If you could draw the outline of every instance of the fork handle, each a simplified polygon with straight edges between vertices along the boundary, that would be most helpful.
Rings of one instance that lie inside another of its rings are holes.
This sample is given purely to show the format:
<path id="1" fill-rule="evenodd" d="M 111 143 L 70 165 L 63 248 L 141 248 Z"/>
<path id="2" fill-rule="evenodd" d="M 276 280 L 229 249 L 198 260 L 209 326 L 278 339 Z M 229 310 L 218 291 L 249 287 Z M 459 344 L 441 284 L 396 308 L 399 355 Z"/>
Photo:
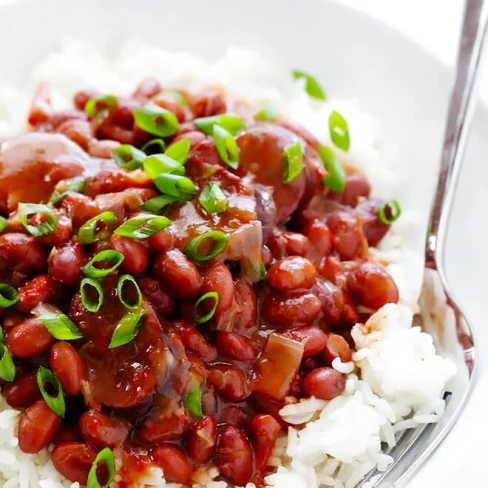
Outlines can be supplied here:
<path id="1" fill-rule="evenodd" d="M 449 106 L 445 131 L 438 182 L 431 211 L 425 252 L 426 262 L 429 267 L 436 269 L 443 268 L 444 261 L 443 251 L 450 211 L 452 206 L 456 186 L 464 154 L 470 126 L 477 99 L 477 87 L 476 83 L 482 54 L 483 43 L 487 29 L 488 13 L 488 7 L 483 0 L 466 0 L 456 70 L 455 80 Z"/>

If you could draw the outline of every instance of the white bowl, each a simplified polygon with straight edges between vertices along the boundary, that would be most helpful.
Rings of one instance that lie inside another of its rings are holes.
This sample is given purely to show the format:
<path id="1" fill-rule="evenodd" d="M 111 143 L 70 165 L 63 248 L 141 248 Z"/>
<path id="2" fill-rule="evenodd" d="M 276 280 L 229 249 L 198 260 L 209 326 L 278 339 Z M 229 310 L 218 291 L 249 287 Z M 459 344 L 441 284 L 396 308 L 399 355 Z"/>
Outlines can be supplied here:
<path id="1" fill-rule="evenodd" d="M 113 51 L 128 38 L 139 37 L 172 50 L 188 51 L 214 59 L 222 55 L 229 43 L 257 49 L 272 63 L 313 73 L 322 80 L 331 97 L 357 99 L 361 108 L 378 117 L 387 136 L 398 148 L 398 158 L 408 179 L 399 197 L 405 207 L 422 212 L 426 221 L 435 182 L 447 102 L 451 82 L 450 71 L 438 61 L 388 27 L 347 7 L 326 0 L 247 0 L 243 2 L 217 0 L 196 2 L 191 0 L 168 1 L 90 0 L 75 2 L 64 0 L 21 0 L 0 8 L 0 76 L 22 87 L 31 67 L 56 46 L 60 38 L 67 35 L 89 40 L 104 50 Z M 480 349 L 488 347 L 488 329 L 485 324 L 488 261 L 486 247 L 488 240 L 485 205 L 488 185 L 488 166 L 485 161 L 488 150 L 488 113 L 484 106 L 480 106 L 474 122 L 472 135 L 454 209 L 447 251 L 447 270 L 454 289 L 478 333 Z M 428 464 L 410 485 L 415 487 L 480 485 L 483 466 L 483 433 L 488 431 L 484 405 L 488 397 L 488 373 L 482 371 L 478 386 L 461 420 Z M 455 452 L 456 464 L 448 464 Z"/>

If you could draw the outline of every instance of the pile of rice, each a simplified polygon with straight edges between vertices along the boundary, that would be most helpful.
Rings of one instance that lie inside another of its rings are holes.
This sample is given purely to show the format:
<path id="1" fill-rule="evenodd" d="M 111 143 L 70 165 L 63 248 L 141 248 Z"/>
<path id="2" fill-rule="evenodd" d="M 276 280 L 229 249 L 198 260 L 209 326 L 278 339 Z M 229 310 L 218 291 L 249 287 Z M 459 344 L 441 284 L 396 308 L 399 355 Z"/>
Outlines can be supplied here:
<path id="1" fill-rule="evenodd" d="M 455 362 L 436 354 L 432 336 L 412 326 L 422 283 L 424 230 L 419 225 L 419 216 L 404 207 L 402 217 L 393 227 L 378 249 L 371 249 L 371 258 L 387 267 L 399 287 L 401 300 L 399 305 L 388 304 L 373 315 L 366 324 L 357 324 L 352 331 L 357 350 L 349 364 L 334 360 L 333 367 L 348 376 L 346 390 L 342 395 L 329 402 L 311 398 L 284 407 L 280 413 L 285 420 L 298 428 L 291 427 L 278 440 L 269 462 L 273 473 L 266 478 L 267 485 L 279 488 L 316 488 L 320 487 L 353 488 L 373 469 L 385 470 L 392 460 L 384 451 L 395 444 L 395 436 L 406 429 L 437 421 L 444 409 L 443 393 L 456 373 Z M 115 58 L 106 59 L 90 45 L 71 39 L 63 42 L 61 51 L 52 54 L 34 70 L 28 86 L 22 91 L 9 87 L 0 89 L 0 138 L 25 131 L 25 116 L 34 87 L 40 81 L 50 81 L 55 92 L 54 103 L 60 109 L 69 106 L 73 95 L 79 89 L 93 88 L 106 93 L 130 93 L 144 76 L 156 76 L 166 89 L 183 88 L 191 91 L 210 86 L 221 86 L 232 96 L 244 99 L 257 107 L 269 99 L 285 117 L 306 127 L 323 143 L 331 144 L 327 121 L 331 110 L 339 110 L 348 121 L 352 147 L 343 160 L 367 176 L 377 197 L 392 198 L 399 183 L 398 169 L 382 136 L 379 125 L 372 116 L 362 113 L 353 101 L 329 100 L 323 102 L 313 100 L 305 93 L 302 81 L 295 81 L 286 73 L 273 70 L 254 51 L 232 48 L 217 62 L 211 63 L 184 53 L 171 53 L 137 41 L 129 42 Z M 36 455 L 26 455 L 19 450 L 16 435 L 19 412 L 10 408 L 0 396 L 0 485 L 4 488 L 55 488 L 80 486 L 62 479 L 53 466 L 46 450 Z M 140 487 L 177 487 L 164 481 L 162 470 L 154 466 L 137 482 Z M 227 483 L 215 480 L 219 471 L 213 468 L 202 472 L 193 487 L 225 488 Z"/>

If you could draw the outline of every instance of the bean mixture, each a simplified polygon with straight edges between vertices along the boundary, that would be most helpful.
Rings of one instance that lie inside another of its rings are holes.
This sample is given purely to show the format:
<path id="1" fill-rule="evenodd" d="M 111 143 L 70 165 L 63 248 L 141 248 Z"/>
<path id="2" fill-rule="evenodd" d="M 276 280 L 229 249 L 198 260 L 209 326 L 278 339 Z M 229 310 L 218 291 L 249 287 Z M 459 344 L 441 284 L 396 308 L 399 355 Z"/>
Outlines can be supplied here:
<path id="1" fill-rule="evenodd" d="M 56 469 L 68 480 L 92 487 L 109 486 L 115 476 L 114 458 L 120 459 L 117 475 L 120 487 L 131 487 L 150 464 L 161 467 L 167 480 L 188 486 L 212 465 L 219 468 L 220 478 L 237 487 L 251 481 L 262 487 L 269 457 L 280 431 L 288 426 L 279 415 L 281 407 L 311 396 L 329 401 L 344 392 L 346 378 L 332 367 L 333 360 L 350 361 L 352 352 L 351 327 L 385 304 L 399 301 L 398 289 L 385 268 L 369 260 L 368 247 L 377 245 L 401 211 L 397 203 L 372 198 L 367 178 L 342 166 L 332 148 L 321 145 L 305 128 L 276 116 L 268 106 L 259 111 L 214 89 L 196 93 L 168 91 L 153 79 L 147 79 L 129 96 L 118 97 L 87 91 L 76 93 L 72 110 L 54 111 L 48 84 L 39 86 L 28 117 L 32 131 L 4 142 L 0 151 L 0 315 L 2 323 L 0 350 L 0 383 L 8 405 L 21 410 L 18 435 L 21 451 L 33 454 L 52 444 L 51 458 Z M 336 112 L 332 115 L 342 128 L 335 142 L 339 147 L 348 146 L 347 122 Z"/>

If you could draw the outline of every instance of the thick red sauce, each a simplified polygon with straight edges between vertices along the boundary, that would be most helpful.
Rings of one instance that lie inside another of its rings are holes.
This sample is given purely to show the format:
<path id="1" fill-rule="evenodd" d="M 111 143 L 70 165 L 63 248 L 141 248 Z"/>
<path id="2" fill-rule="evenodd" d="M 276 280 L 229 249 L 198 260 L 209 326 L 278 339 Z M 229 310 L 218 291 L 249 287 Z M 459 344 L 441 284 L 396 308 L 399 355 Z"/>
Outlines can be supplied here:
<path id="1" fill-rule="evenodd" d="M 9 221 L 0 238 L 0 280 L 17 288 L 19 299 L 14 306 L 0 309 L 7 348 L 17 367 L 13 383 L 3 382 L 3 393 L 11 406 L 22 409 L 19 431 L 20 448 L 30 454 L 54 442 L 53 465 L 69 480 L 84 483 L 98 451 L 107 446 L 123 458 L 118 475 L 121 487 L 130 487 L 151 462 L 163 468 L 167 480 L 189 485 L 196 472 L 213 465 L 219 468 L 221 478 L 234 485 L 263 484 L 268 459 L 280 430 L 287 427 L 277 412 L 286 404 L 313 395 L 328 400 L 342 393 L 346 379 L 330 367 L 336 356 L 347 362 L 351 357 L 350 328 L 386 303 L 398 301 L 398 290 L 385 269 L 368 261 L 368 246 L 375 246 L 389 229 L 377 216 L 381 201 L 370 197 L 370 186 L 363 176 L 349 172 L 344 193 L 332 193 L 321 182 L 326 172 L 317 151 L 319 143 L 303 128 L 279 119 L 275 123 L 254 121 L 249 107 L 228 100 L 217 91 L 183 95 L 189 103 L 184 106 L 169 97 L 155 81 L 145 80 L 130 97 L 120 97 L 113 112 L 90 119 L 82 109 L 94 93 L 80 92 L 75 97 L 73 110 L 60 113 L 50 109 L 48 86 L 41 86 L 28 119 L 34 131 L 3 143 L 0 152 L 0 211 Z M 112 159 L 112 149 L 122 142 L 139 147 L 154 137 L 137 127 L 131 111 L 152 101 L 177 115 L 180 129 L 164 141 L 168 144 L 188 137 L 192 145 L 184 168 L 198 189 L 195 199 L 172 203 L 161 212 L 171 220 L 171 225 L 148 239 L 134 239 L 107 234 L 106 239 L 86 246 L 77 241 L 78 230 L 87 220 L 109 209 L 115 213 L 118 225 L 140 212 L 140 206 L 159 192 L 141 168 L 130 172 L 118 167 Z M 70 193 L 54 206 L 58 222 L 52 234 L 34 238 L 22 226 L 15 211 L 19 202 L 46 203 L 54 190 L 62 191 L 73 177 L 86 177 L 85 193 Z M 132 342 L 111 350 L 108 346 L 117 323 L 126 312 L 116 293 L 119 274 L 128 273 L 135 277 L 143 294 L 144 321 Z M 241 154 L 237 171 L 221 161 L 212 138 L 193 126 L 192 119 L 229 112 L 243 118 L 247 126 L 235 136 Z M 99 312 L 89 312 L 83 305 L 79 290 L 83 265 L 100 250 L 115 249 L 125 256 L 120 268 L 100 281 L 105 297 Z M 33 313 L 40 303 L 52 305 L 68 315 L 84 336 L 76 341 L 56 341 Z M 230 238 L 227 249 L 213 260 L 196 263 L 183 252 L 189 240 L 209 230 L 224 231 Z M 53 370 L 63 386 L 67 408 L 63 420 L 47 407 L 36 385 L 36 370 L 41 364 Z M 198 194 L 207 182 L 217 182 L 229 201 L 227 209 L 210 215 L 198 201 Z M 299 139 L 303 141 L 304 167 L 297 179 L 284 183 L 284 150 Z M 199 297 L 216 290 L 220 300 L 210 321 L 197 326 L 194 317 L 194 306 Z M 188 405 L 188 393 L 200 391 L 202 416 Z"/>

